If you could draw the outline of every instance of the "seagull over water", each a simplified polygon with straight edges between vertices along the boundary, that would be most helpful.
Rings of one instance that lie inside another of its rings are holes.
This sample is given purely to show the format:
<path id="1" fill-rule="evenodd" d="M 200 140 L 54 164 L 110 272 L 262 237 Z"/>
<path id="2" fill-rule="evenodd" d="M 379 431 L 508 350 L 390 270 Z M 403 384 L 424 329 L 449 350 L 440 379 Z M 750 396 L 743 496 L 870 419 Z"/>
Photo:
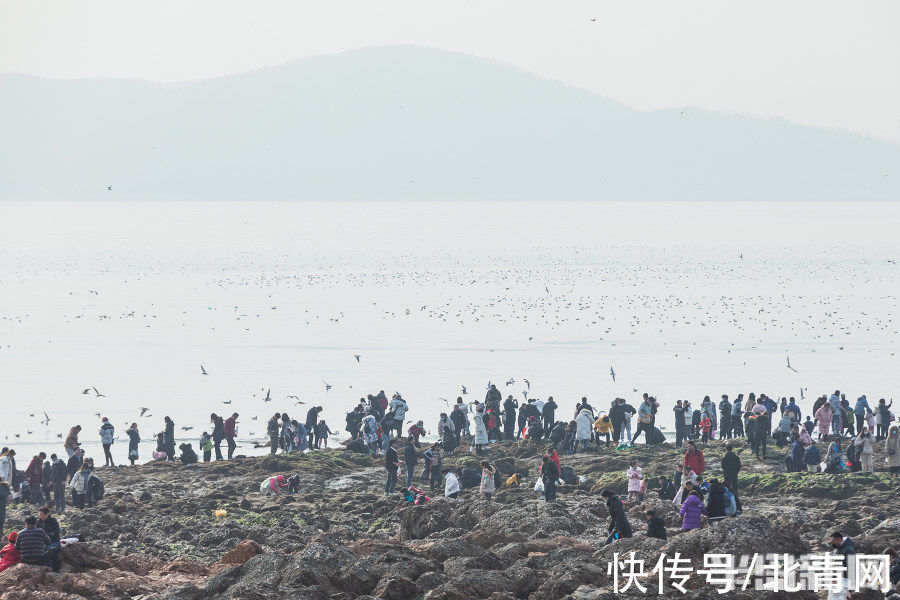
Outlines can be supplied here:
<path id="1" fill-rule="evenodd" d="M 96 387 L 93 387 L 94 392 L 95 392 L 97 397 L 105 397 L 105 395 L 100 392 Z"/>
<path id="2" fill-rule="evenodd" d="M 204 375 L 208 375 L 208 374 L 205 370 L 204 366 L 202 364 L 201 366 L 201 374 Z"/>
<path id="3" fill-rule="evenodd" d="M 616 376 L 613 368 L 611 365 L 610 370 L 610 374 L 612 378 L 612 381 L 615 382 L 615 378 Z"/>

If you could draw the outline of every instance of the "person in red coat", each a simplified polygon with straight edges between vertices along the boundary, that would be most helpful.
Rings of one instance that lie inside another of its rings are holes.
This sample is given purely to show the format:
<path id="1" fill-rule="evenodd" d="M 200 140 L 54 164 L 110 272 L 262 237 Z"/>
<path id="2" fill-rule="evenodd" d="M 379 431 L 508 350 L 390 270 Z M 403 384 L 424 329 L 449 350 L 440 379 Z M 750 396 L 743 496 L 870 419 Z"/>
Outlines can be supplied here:
<path id="1" fill-rule="evenodd" d="M 234 451 L 236 447 L 235 439 L 236 435 L 236 423 L 239 416 L 236 411 L 233 415 L 224 421 L 224 432 L 228 448 L 227 453 L 229 459 L 233 458 Z"/>
<path id="2" fill-rule="evenodd" d="M 419 447 L 419 438 L 425 435 L 426 432 L 423 426 L 423 421 L 418 421 L 417 423 L 411 426 L 408 430 L 409 437 L 413 439 L 414 446 Z"/>
<path id="3" fill-rule="evenodd" d="M 688 449 L 684 457 L 684 466 L 690 467 L 691 470 L 698 475 L 701 475 L 705 469 L 705 458 L 702 451 L 697 448 L 695 442 L 691 441 L 688 444 Z"/>
<path id="4" fill-rule="evenodd" d="M 42 489 L 42 484 L 43 462 L 46 458 L 46 453 L 40 452 L 38 455 L 34 456 L 25 472 L 26 481 L 29 483 L 30 498 L 33 503 L 39 505 L 43 504 Z"/>
<path id="5" fill-rule="evenodd" d="M 8 539 L 9 543 L 0 550 L 0 572 L 21 562 L 21 552 L 15 548 L 15 544 L 18 534 L 17 532 L 10 532 Z"/>

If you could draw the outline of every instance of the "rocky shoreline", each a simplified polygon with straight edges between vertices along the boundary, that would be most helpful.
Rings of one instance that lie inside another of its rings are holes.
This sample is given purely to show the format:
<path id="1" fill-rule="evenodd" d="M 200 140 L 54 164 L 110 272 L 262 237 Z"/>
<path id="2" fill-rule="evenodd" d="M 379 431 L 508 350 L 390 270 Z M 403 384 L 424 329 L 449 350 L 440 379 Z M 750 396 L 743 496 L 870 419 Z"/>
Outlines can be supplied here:
<path id="1" fill-rule="evenodd" d="M 650 490 L 644 503 L 625 506 L 636 535 L 602 548 L 609 514 L 598 493 L 608 487 L 624 497 L 629 460 L 637 459 L 653 491 L 655 479 L 681 463 L 683 452 L 671 444 L 589 452 L 560 458 L 586 480 L 577 486 L 561 486 L 557 503 L 547 503 L 532 489 L 544 446 L 527 441 L 491 446 L 488 456 L 502 474 L 519 473 L 523 486 L 499 489 L 491 502 L 469 489 L 456 503 L 439 496 L 423 506 L 401 506 L 400 496 L 383 494 L 385 474 L 380 459 L 341 450 L 246 458 L 188 466 L 156 462 L 134 467 L 99 469 L 108 493 L 97 506 L 81 510 L 70 508 L 58 518 L 66 535 L 83 533 L 88 541 L 65 550 L 63 573 L 21 564 L 0 573 L 0 600 L 83 598 L 177 600 L 299 598 L 303 599 L 356 598 L 455 600 L 474 598 L 547 600 L 615 598 L 607 565 L 614 553 L 634 552 L 648 562 L 648 572 L 661 554 L 679 553 L 700 569 L 704 553 L 751 554 L 777 552 L 797 555 L 825 551 L 829 533 L 838 528 L 856 539 L 858 552 L 875 553 L 900 542 L 900 518 L 897 511 L 900 481 L 884 472 L 836 474 L 784 473 L 783 454 L 772 449 L 769 460 L 757 462 L 742 440 L 735 444 L 743 463 L 739 486 L 744 515 L 682 534 L 676 507 Z M 300 474 L 301 492 L 292 496 L 266 497 L 258 493 L 261 480 L 275 474 Z M 645 537 L 645 511 L 651 507 L 666 521 L 668 541 Z M 703 446 L 708 465 L 706 479 L 720 475 L 719 463 L 725 444 L 717 440 Z M 444 459 L 447 467 L 474 467 L 479 459 L 465 450 Z M 694 577 L 686 597 L 715 597 L 716 590 Z M 6 528 L 17 527 L 32 508 L 20 505 L 9 508 Z M 737 591 L 732 597 L 761 598 L 771 592 Z M 879 447 L 874 464 L 883 469 L 884 456 Z M 882 594 L 871 590 L 854 596 L 877 598 Z M 788 596 L 818 597 L 814 592 L 797 592 Z"/>

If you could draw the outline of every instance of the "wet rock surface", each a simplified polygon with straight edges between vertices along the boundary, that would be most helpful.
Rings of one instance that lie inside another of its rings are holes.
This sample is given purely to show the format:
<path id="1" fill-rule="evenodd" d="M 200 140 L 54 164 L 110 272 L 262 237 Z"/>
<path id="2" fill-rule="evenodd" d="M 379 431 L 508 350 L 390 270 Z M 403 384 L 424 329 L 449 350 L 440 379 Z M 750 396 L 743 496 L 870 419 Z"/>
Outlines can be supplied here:
<path id="1" fill-rule="evenodd" d="M 490 502 L 469 489 L 458 501 L 437 497 L 423 506 L 402 506 L 398 495 L 383 494 L 384 471 L 379 459 L 340 450 L 239 459 L 187 468 L 163 463 L 99 470 L 108 492 L 98 505 L 81 510 L 70 508 L 59 518 L 65 535 L 82 534 L 87 541 L 66 548 L 62 572 L 21 564 L 0 573 L 0 599 L 122 598 L 171 600 L 299 598 L 464 599 L 605 599 L 614 597 L 607 562 L 632 552 L 651 569 L 661 554 L 679 554 L 700 569 L 704 554 L 803 553 L 825 551 L 829 532 L 839 528 L 855 538 L 860 552 L 877 552 L 900 542 L 900 524 L 895 511 L 900 482 L 883 473 L 834 476 L 784 472 L 780 455 L 760 463 L 743 450 L 744 471 L 739 482 L 744 515 L 683 533 L 677 508 L 652 491 L 658 475 L 669 475 L 684 453 L 668 445 L 561 457 L 587 480 L 577 486 L 561 486 L 558 502 L 548 504 L 532 490 L 542 448 L 529 441 L 491 448 L 489 456 L 504 474 L 519 473 L 522 487 L 500 488 Z M 609 513 L 598 492 L 609 487 L 625 499 L 625 472 L 632 457 L 640 462 L 651 490 L 642 504 L 626 504 L 626 513 L 636 534 L 604 547 Z M 300 494 L 268 498 L 257 491 L 264 476 L 301 474 Z M 647 509 L 653 509 L 666 522 L 668 540 L 645 537 Z M 719 441 L 706 446 L 709 479 L 721 475 L 718 465 L 723 449 Z M 7 526 L 18 526 L 32 508 L 14 504 L 8 509 Z M 444 459 L 447 465 L 469 467 L 478 460 L 464 451 Z M 695 577 L 689 597 L 718 597 L 714 590 Z M 763 598 L 763 592 L 736 592 L 740 598 Z"/>

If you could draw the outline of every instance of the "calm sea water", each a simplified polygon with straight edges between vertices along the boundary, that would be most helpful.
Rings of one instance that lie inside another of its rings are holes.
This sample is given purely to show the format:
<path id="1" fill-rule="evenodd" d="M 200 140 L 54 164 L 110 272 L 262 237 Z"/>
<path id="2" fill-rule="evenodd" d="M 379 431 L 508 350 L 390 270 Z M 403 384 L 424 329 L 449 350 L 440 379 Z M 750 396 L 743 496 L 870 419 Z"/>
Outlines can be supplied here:
<path id="1" fill-rule="evenodd" d="M 98 414 L 108 416 L 124 439 L 125 424 L 137 420 L 147 441 L 162 429 L 163 415 L 171 415 L 184 439 L 195 440 L 208 424 L 210 412 L 241 414 L 239 432 L 246 454 L 249 440 L 264 437 L 266 418 L 280 410 L 302 420 L 309 405 L 322 404 L 326 421 L 343 439 L 343 414 L 365 393 L 400 391 L 412 406 L 410 417 L 433 431 L 439 413 L 467 387 L 467 399 L 482 398 L 488 381 L 497 383 L 505 395 L 555 396 L 565 417 L 583 395 L 604 409 L 615 395 L 636 402 L 645 390 L 663 401 L 662 424 L 671 424 L 669 408 L 677 399 L 763 391 L 774 396 L 807 396 L 806 408 L 816 396 L 839 388 L 849 396 L 893 397 L 900 382 L 897 311 L 900 204 L 570 203 L 117 203 L 112 200 L 93 203 L 3 203 L 0 253 L 0 439 L 26 455 L 39 449 L 61 452 L 60 434 L 79 422 L 84 442 L 97 441 Z M 123 438 L 114 449 L 123 458 L 127 445 Z M 81 391 L 96 386 L 106 397 Z"/>

